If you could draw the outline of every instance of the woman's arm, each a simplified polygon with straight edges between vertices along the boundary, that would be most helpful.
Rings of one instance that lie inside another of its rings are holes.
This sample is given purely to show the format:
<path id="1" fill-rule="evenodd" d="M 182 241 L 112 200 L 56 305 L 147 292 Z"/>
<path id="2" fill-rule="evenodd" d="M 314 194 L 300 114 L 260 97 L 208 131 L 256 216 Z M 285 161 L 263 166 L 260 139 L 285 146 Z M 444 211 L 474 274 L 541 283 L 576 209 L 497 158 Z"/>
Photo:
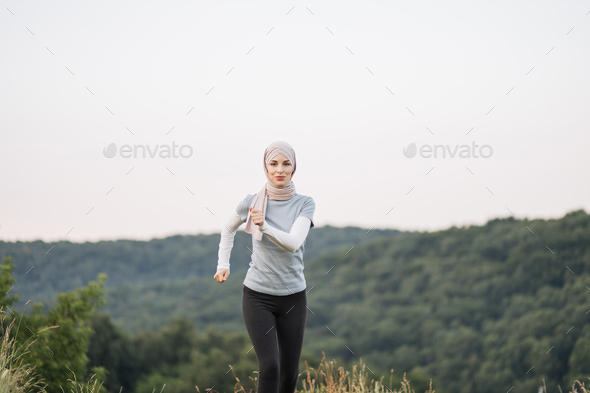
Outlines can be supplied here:
<path id="1" fill-rule="evenodd" d="M 234 213 L 227 221 L 221 233 L 221 237 L 218 254 L 218 259 L 217 272 L 221 269 L 227 269 L 229 272 L 230 266 L 230 256 L 233 245 L 236 230 L 238 229 L 241 224 L 243 224 L 241 218 L 237 212 Z"/>
<path id="2" fill-rule="evenodd" d="M 293 252 L 300 248 L 307 236 L 310 229 L 311 220 L 308 217 L 298 216 L 291 228 L 290 233 L 284 232 L 269 225 L 265 220 L 263 224 L 259 226 L 259 230 L 280 247 L 286 251 Z"/>

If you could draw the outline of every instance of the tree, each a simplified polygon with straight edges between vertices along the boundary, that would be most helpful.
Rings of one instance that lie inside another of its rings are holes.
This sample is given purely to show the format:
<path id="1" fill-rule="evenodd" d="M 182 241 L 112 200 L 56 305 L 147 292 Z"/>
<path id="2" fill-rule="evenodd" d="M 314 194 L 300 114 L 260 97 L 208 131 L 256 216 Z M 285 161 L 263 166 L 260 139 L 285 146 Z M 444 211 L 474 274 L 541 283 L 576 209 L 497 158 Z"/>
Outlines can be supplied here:
<path id="1" fill-rule="evenodd" d="M 23 358 L 26 363 L 35 367 L 35 371 L 42 377 L 47 384 L 46 389 L 48 393 L 62 393 L 62 386 L 66 389 L 68 379 L 80 381 L 90 379 L 91 375 L 87 375 L 87 368 L 88 358 L 86 354 L 89 336 L 93 331 L 88 325 L 88 320 L 96 308 L 104 305 L 104 286 L 107 274 L 98 274 L 98 282 L 90 282 L 86 288 L 79 288 L 67 293 L 59 293 L 57 297 L 57 306 L 50 310 L 46 314 L 42 314 L 43 304 L 39 302 L 34 304 L 31 315 L 21 315 L 12 309 L 10 317 L 19 321 L 24 328 L 18 329 L 15 334 L 17 345 L 26 345 L 30 341 L 35 341 Z M 4 258 L 0 267 L 1 274 L 0 279 L 0 307 L 7 307 L 19 299 L 17 294 L 6 298 L 5 294 L 10 290 L 9 286 L 16 282 L 13 277 L 14 262 L 11 256 Z M 97 374 L 96 379 L 104 381 L 106 370 L 101 367 L 92 368 L 92 374 Z M 106 391 L 101 386 L 101 391 Z"/>

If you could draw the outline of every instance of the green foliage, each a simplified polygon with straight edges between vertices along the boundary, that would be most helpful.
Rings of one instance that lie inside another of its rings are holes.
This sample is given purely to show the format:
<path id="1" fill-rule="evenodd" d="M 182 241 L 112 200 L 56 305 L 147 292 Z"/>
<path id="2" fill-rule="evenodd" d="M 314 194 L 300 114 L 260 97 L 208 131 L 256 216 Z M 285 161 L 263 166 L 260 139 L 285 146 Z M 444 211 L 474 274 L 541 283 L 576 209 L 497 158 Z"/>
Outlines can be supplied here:
<path id="1" fill-rule="evenodd" d="M 47 243 L 42 241 L 24 242 L 10 242 L 0 241 L 0 259 L 11 254 L 19 263 L 16 267 L 16 277 L 27 275 L 26 279 L 19 283 L 18 292 L 24 299 L 44 299 L 44 306 L 48 308 L 54 307 L 57 293 L 71 291 L 94 279 L 100 273 L 108 274 L 110 288 L 126 285 L 141 285 L 167 282 L 183 279 L 198 280 L 204 277 L 212 277 L 215 273 L 220 233 L 207 235 L 180 235 L 146 241 L 124 240 L 77 243 L 66 241 Z M 388 229 L 384 230 L 374 229 L 368 235 L 363 228 L 336 228 L 327 226 L 322 228 L 313 228 L 305 246 L 305 258 L 311 261 L 321 254 L 340 248 L 395 235 L 401 231 Z M 232 274 L 245 274 L 251 257 L 250 251 L 252 244 L 251 235 L 239 230 L 235 238 L 231 257 L 232 265 Z M 140 313 L 143 323 L 158 323 L 149 328 L 158 329 L 167 324 L 155 319 L 149 320 L 145 318 L 146 312 L 142 309 Z M 123 310 L 119 316 L 108 310 L 117 319 L 126 314 L 130 310 Z M 63 274 L 75 268 L 75 274 Z M 125 298 L 116 300 L 125 303 Z"/>
<path id="2" fill-rule="evenodd" d="M 569 370 L 568 371 L 568 381 L 580 380 L 583 381 L 587 379 L 590 372 L 590 324 L 586 324 L 582 327 L 582 331 L 579 336 L 579 337 L 574 346 L 568 361 Z"/>
<path id="3" fill-rule="evenodd" d="M 89 283 L 87 287 L 77 289 L 68 293 L 58 293 L 57 306 L 45 313 L 42 313 L 43 303 L 35 303 L 30 315 L 21 315 L 12 309 L 11 319 L 19 321 L 25 328 L 17 330 L 14 336 L 15 342 L 23 344 L 32 341 L 22 359 L 27 364 L 34 367 L 35 371 L 45 380 L 47 393 L 57 393 L 62 391 L 62 386 L 70 379 L 77 375 L 86 376 L 88 359 L 86 355 L 88 338 L 92 331 L 87 324 L 88 319 L 96 308 L 104 305 L 104 285 L 107 278 L 106 274 L 98 274 L 98 281 Z M 11 283 L 15 282 L 12 276 L 13 261 L 11 257 L 5 257 L 2 263 L 2 283 Z M 98 377 L 105 379 L 104 370 L 100 368 L 94 370 Z M 2 298 L 8 303 L 12 302 L 14 298 Z M 2 309 L 8 304 L 0 303 Z M 82 385 L 77 384 L 75 389 Z"/>
<path id="4" fill-rule="evenodd" d="M 141 360 L 140 356 L 132 345 L 130 337 L 126 334 L 120 331 L 119 327 L 115 325 L 107 314 L 96 313 L 91 316 L 89 324 L 93 332 L 89 338 L 87 354 L 89 361 L 88 366 L 103 366 L 107 374 L 104 384 L 105 389 L 110 392 L 117 392 L 122 388 L 124 392 L 128 392 L 133 391 L 133 387 L 140 374 Z M 146 361 L 150 358 L 148 358 L 142 360 Z"/>
<path id="5" fill-rule="evenodd" d="M 511 218 L 492 220 L 482 227 L 456 228 L 430 233 L 399 235 L 387 242 L 383 240 L 357 246 L 352 251 L 323 257 L 306 266 L 307 285 L 314 288 L 307 305 L 315 314 L 308 319 L 306 335 L 311 351 L 323 350 L 349 360 L 361 353 L 377 374 L 382 373 L 385 365 L 406 373 L 419 370 L 423 376 L 433 376 L 440 392 L 495 392 L 520 387 L 519 391 L 536 390 L 541 380 L 545 379 L 550 390 L 573 383 L 574 379 L 585 379 L 590 373 L 588 368 L 587 313 L 590 307 L 587 285 L 590 281 L 590 217 L 582 210 L 570 213 L 559 220 L 518 221 Z"/>
<path id="6" fill-rule="evenodd" d="M 175 317 L 164 328 L 157 332 L 147 330 L 133 336 L 121 332 L 109 319 L 107 315 L 97 314 L 91 318 L 91 325 L 96 331 L 90 338 L 88 353 L 91 365 L 104 365 L 108 374 L 104 385 L 108 391 L 150 392 L 163 389 L 178 392 L 195 392 L 195 385 L 205 389 L 214 386 L 216 391 L 233 392 L 236 381 L 230 369 L 240 378 L 247 381 L 257 367 L 257 361 L 248 336 L 245 332 L 235 333 L 224 333 L 212 326 L 206 332 L 198 333 L 192 323 L 182 317 Z"/>
<path id="7" fill-rule="evenodd" d="M 18 349 L 16 346 L 16 340 L 9 336 L 15 324 L 16 320 L 13 318 L 8 328 L 4 331 L 4 321 L 6 314 L 1 317 L 3 335 L 0 344 L 0 393 L 17 393 L 34 392 L 45 393 L 45 384 L 42 379 L 39 379 L 31 366 L 23 362 L 22 356 L 29 352 L 27 350 L 31 344 L 22 350 L 23 344 Z M 11 268 L 4 271 L 6 272 L 11 272 Z M 2 310 L 0 310 L 1 315 L 6 313 Z"/>
<path id="8" fill-rule="evenodd" d="M 17 302 L 20 297 L 13 292 L 12 296 L 7 296 L 16 281 L 13 277 L 13 273 L 15 266 L 14 261 L 12 257 L 6 257 L 0 265 L 0 305 L 1 305 L 7 308 L 11 306 L 15 302 Z"/>
<path id="9" fill-rule="evenodd" d="M 343 365 L 352 364 L 361 356 L 377 379 L 395 369 L 394 377 L 403 382 L 405 372 L 416 391 L 428 390 L 431 376 L 438 393 L 457 392 L 537 391 L 544 380 L 550 392 L 573 384 L 576 379 L 587 382 L 590 374 L 590 325 L 587 321 L 590 304 L 590 215 L 579 209 L 559 219 L 539 220 L 494 219 L 482 226 L 456 227 L 430 233 L 399 233 L 366 241 L 350 228 L 351 243 L 329 228 L 313 232 L 308 245 L 327 251 L 306 259 L 305 271 L 308 290 L 308 316 L 303 360 L 315 365 L 314 357 L 324 351 Z M 235 391 L 234 370 L 247 391 L 255 388 L 256 357 L 244 328 L 241 311 L 241 289 L 250 253 L 238 249 L 249 243 L 235 243 L 231 278 L 221 286 L 213 280 L 216 253 L 195 263 L 205 276 L 182 272 L 175 256 L 191 259 L 183 236 L 151 243 L 138 253 L 140 243 L 124 242 L 125 256 L 120 256 L 102 242 L 89 246 L 87 261 L 112 259 L 131 272 L 146 271 L 149 279 L 119 284 L 108 292 L 108 306 L 118 325 L 112 324 L 106 316 L 84 314 L 74 299 L 58 298 L 60 315 L 88 317 L 94 332 L 88 346 L 89 366 L 104 366 L 109 391 L 151 392 L 170 389 L 181 392 L 214 387 L 217 392 Z M 176 273 L 161 274 L 168 264 L 154 265 L 153 258 L 164 250 L 170 254 L 163 257 Z M 70 334 L 88 325 L 58 321 Z M 35 312 L 26 326 L 39 328 L 50 324 L 46 320 L 35 321 Z M 75 254 L 85 256 L 83 245 L 75 245 Z M 3 279 L 0 283 L 8 292 L 13 282 Z M 68 255 L 66 244 L 60 244 L 62 256 Z M 74 352 L 84 347 L 73 342 Z M 105 254 L 98 253 L 102 243 Z M 92 303 L 90 294 L 85 301 Z"/>

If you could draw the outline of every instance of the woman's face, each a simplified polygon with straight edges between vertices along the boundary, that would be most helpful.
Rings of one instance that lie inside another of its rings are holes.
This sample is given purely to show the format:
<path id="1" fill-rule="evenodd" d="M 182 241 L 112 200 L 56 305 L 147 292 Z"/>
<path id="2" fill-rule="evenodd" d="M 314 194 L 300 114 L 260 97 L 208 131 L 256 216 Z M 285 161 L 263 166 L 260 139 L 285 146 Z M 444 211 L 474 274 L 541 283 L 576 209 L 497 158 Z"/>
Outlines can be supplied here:
<path id="1" fill-rule="evenodd" d="M 274 186 L 278 188 L 282 188 L 291 180 L 291 176 L 293 171 L 293 167 L 291 163 L 283 154 L 278 154 L 272 158 L 270 162 L 267 166 L 267 170 L 269 174 L 270 179 Z"/>

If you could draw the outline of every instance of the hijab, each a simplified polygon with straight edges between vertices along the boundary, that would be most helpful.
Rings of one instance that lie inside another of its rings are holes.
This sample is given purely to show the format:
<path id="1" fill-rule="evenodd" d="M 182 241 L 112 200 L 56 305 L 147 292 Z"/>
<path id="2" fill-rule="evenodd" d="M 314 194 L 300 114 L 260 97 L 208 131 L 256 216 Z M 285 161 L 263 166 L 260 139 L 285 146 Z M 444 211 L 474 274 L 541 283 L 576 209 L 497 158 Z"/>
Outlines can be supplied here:
<path id="1" fill-rule="evenodd" d="M 263 159 L 263 169 L 267 179 L 266 183 L 254 198 L 250 206 L 254 210 L 258 210 L 262 212 L 264 217 L 266 217 L 267 202 L 269 199 L 274 200 L 287 200 L 293 197 L 296 193 L 296 189 L 294 184 L 292 178 L 296 170 L 296 159 L 294 150 L 287 142 L 281 141 L 275 141 L 266 148 Z M 278 188 L 272 182 L 267 167 L 270 163 L 278 154 L 283 154 L 293 167 L 290 181 L 282 188 Z M 245 228 L 245 232 L 253 235 L 256 240 L 261 241 L 263 235 L 258 226 L 252 221 L 250 209 L 248 209 L 248 213 L 247 224 Z"/>

